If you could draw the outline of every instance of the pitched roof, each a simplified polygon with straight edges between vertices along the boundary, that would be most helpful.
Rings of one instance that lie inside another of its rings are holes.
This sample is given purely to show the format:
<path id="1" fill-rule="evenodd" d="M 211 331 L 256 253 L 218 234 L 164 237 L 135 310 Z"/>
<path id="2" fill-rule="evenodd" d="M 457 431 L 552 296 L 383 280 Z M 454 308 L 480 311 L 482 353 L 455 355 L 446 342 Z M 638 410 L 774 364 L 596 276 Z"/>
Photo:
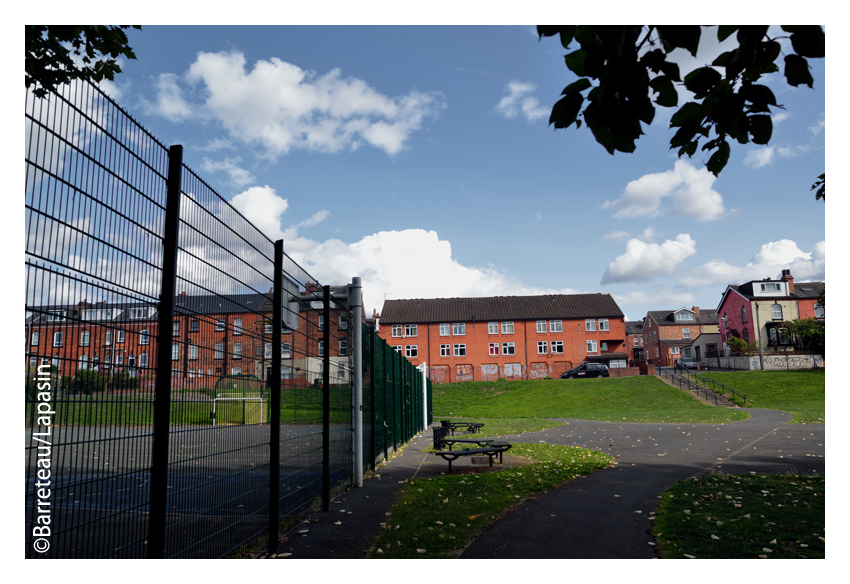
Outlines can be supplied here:
<path id="1" fill-rule="evenodd" d="M 679 326 L 690 324 L 719 324 L 719 318 L 714 310 L 711 311 L 700 309 L 700 315 L 694 314 L 694 320 L 690 321 L 676 321 L 674 315 L 683 309 L 676 310 L 648 311 L 648 313 L 658 326 L 676 325 Z M 695 312 L 689 309 L 684 309 L 689 312 Z"/>
<path id="2" fill-rule="evenodd" d="M 590 294 L 525 296 L 420 299 L 386 300 L 381 311 L 380 324 L 472 322 L 503 320 L 568 319 L 575 319 L 607 317 L 615 318 L 625 316 L 609 293 Z"/>
<path id="3" fill-rule="evenodd" d="M 643 327 L 643 320 L 637 321 L 625 321 L 625 329 L 627 334 L 641 334 Z"/>
<path id="4" fill-rule="evenodd" d="M 744 284 L 738 285 L 729 285 L 722 297 L 718 308 L 722 306 L 728 294 L 729 290 L 732 290 L 749 300 L 789 300 L 818 299 L 822 297 L 825 286 L 825 282 L 795 282 L 793 292 L 786 296 L 773 295 L 767 296 L 756 296 L 753 292 L 753 284 L 764 282 L 762 281 L 751 281 Z"/>

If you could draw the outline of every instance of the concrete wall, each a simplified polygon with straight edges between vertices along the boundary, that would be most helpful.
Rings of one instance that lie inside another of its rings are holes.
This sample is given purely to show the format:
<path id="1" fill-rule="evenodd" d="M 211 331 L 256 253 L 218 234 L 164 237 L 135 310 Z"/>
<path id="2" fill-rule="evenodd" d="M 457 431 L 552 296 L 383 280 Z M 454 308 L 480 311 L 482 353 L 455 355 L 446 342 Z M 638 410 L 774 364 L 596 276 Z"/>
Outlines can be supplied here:
<path id="1" fill-rule="evenodd" d="M 824 359 L 821 355 L 787 353 L 787 355 L 780 355 L 772 354 L 764 356 L 764 370 L 785 370 L 819 368 L 825 367 Z M 721 368 L 741 369 L 754 371 L 761 370 L 759 355 L 723 357 L 706 360 L 710 368 L 718 363 Z"/>

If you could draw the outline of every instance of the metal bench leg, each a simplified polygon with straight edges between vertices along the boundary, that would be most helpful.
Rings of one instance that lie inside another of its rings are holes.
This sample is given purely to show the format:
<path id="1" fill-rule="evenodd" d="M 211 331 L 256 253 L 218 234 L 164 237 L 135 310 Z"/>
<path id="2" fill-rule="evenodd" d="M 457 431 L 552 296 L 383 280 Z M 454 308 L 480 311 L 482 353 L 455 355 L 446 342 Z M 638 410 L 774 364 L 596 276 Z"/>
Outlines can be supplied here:
<path id="1" fill-rule="evenodd" d="M 452 459 L 448 460 L 449 466 L 449 473 L 452 474 Z"/>

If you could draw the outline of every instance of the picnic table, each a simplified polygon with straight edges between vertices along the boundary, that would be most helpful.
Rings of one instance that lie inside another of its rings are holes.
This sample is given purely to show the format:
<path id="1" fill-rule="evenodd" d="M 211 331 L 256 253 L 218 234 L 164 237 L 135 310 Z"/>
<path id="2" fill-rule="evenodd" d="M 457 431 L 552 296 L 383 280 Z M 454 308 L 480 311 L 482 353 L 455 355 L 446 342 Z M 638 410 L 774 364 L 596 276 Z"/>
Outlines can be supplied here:
<path id="1" fill-rule="evenodd" d="M 449 473 L 452 474 L 452 462 L 456 460 L 461 456 L 469 456 L 479 454 L 489 456 L 489 466 L 492 467 L 493 463 L 493 458 L 497 453 L 499 456 L 499 464 L 503 462 L 503 453 L 511 448 L 513 444 L 494 438 L 464 439 L 458 438 L 447 438 L 446 433 L 449 429 L 445 426 L 441 425 L 433 428 L 435 449 L 440 450 L 447 446 L 449 450 L 434 453 L 449 462 Z M 455 450 L 452 450 L 453 444 L 475 444 L 479 448 Z"/>
<path id="2" fill-rule="evenodd" d="M 481 427 L 483 427 L 485 423 L 465 422 L 457 422 L 449 420 L 441 420 L 440 422 L 442 427 L 447 428 L 454 435 L 455 430 L 465 428 L 467 432 L 471 433 L 480 432 Z"/>

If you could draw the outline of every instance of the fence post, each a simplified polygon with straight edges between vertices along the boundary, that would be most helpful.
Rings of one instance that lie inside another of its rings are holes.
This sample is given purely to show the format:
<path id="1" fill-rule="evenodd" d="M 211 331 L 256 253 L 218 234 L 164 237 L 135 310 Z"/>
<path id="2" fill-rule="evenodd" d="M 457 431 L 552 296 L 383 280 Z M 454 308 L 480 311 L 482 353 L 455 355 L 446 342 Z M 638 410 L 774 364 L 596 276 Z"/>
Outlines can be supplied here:
<path id="1" fill-rule="evenodd" d="M 371 373 L 370 396 L 370 424 L 371 428 L 370 437 L 370 446 L 369 463 L 370 467 L 374 472 L 376 464 L 376 450 L 375 445 L 376 439 L 375 435 L 376 429 L 375 386 L 377 382 L 377 378 L 375 365 L 376 361 L 376 352 L 377 348 L 375 328 L 370 328 L 368 332 L 370 345 L 370 369 Z"/>
<path id="2" fill-rule="evenodd" d="M 388 394 L 387 389 L 388 372 L 387 367 L 387 355 L 388 343 L 381 343 L 381 349 L 383 365 L 382 381 L 383 397 L 383 408 L 384 460 L 388 461 L 389 448 L 388 444 L 389 436 L 387 409 Z"/>
<path id="3" fill-rule="evenodd" d="M 274 246 L 273 300 L 272 315 L 273 320 L 270 392 L 270 422 L 269 507 L 269 534 L 268 549 L 271 554 L 277 553 L 277 548 L 279 537 L 280 448 L 281 367 L 282 316 L 283 291 L 283 240 L 276 240 Z"/>
<path id="4" fill-rule="evenodd" d="M 349 297 L 349 307 L 353 312 L 353 340 L 354 352 L 353 356 L 354 364 L 354 462 L 354 486 L 363 487 L 363 452 L 362 387 L 363 367 L 362 308 L 361 285 L 361 277 L 353 277 Z"/>
<path id="5" fill-rule="evenodd" d="M 323 340 L 324 349 L 323 362 L 323 408 L 322 419 L 323 423 L 322 440 L 322 454 L 323 458 L 322 469 L 322 507 L 325 512 L 329 511 L 330 497 L 330 379 L 330 286 L 326 284 L 323 288 L 323 317 L 324 321 Z"/>
<path id="6" fill-rule="evenodd" d="M 158 559 L 165 558 L 165 538 L 167 503 L 167 489 L 169 446 L 173 329 L 178 243 L 183 149 L 181 145 L 172 145 L 169 150 L 169 161 L 167 181 L 167 195 L 163 242 L 163 253 L 160 301 L 159 305 L 157 361 L 154 407 L 154 425 L 153 432 L 148 549 L 148 557 Z"/>

